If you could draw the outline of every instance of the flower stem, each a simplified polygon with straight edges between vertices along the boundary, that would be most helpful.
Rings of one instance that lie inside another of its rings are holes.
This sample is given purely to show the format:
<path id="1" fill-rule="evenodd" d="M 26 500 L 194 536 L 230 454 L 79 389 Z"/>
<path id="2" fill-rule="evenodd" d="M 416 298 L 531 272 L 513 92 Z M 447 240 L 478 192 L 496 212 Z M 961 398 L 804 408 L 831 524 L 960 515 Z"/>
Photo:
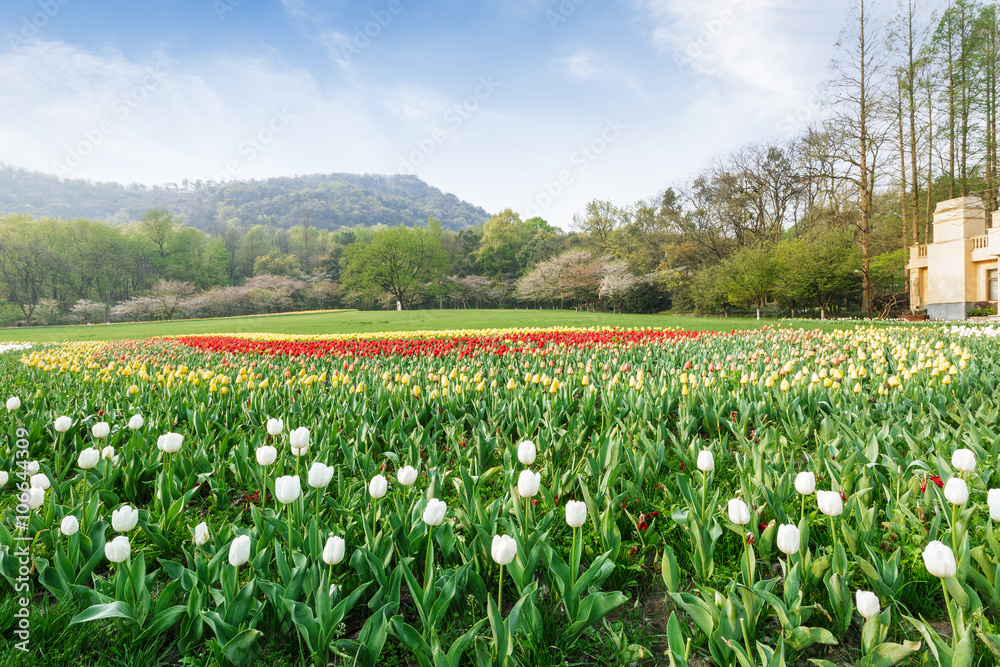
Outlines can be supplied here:
<path id="1" fill-rule="evenodd" d="M 960 560 L 961 557 L 959 549 L 958 538 L 958 516 L 959 506 L 954 504 L 952 506 L 952 512 L 951 533 L 953 549 L 956 559 Z"/>
<path id="2" fill-rule="evenodd" d="M 502 564 L 500 567 L 500 572 L 498 588 L 498 610 L 502 619 L 502 583 L 504 567 Z"/>
<path id="3" fill-rule="evenodd" d="M 286 510 L 288 527 L 288 547 L 290 551 L 294 548 L 293 545 L 293 535 L 294 535 L 292 526 L 293 522 L 293 503 L 291 503 L 286 506 Z"/>
<path id="4" fill-rule="evenodd" d="M 952 605 L 945 581 L 942 577 L 941 582 L 946 606 L 953 631 L 952 638 L 952 647 L 955 647 L 959 638 L 959 632 L 952 609 Z"/>

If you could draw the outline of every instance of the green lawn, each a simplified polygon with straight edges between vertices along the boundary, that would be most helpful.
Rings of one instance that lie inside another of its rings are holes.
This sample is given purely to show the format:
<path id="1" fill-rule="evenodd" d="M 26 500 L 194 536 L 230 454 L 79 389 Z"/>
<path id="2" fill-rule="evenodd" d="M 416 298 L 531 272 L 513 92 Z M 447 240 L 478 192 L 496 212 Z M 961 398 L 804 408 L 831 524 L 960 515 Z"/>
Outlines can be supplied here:
<path id="1" fill-rule="evenodd" d="M 751 318 L 707 318 L 658 314 L 644 315 L 576 312 L 568 310 L 416 310 L 412 311 L 339 311 L 161 322 L 15 328 L 0 329 L 0 342 L 55 342 L 87 340 L 142 339 L 153 337 L 192 334 L 265 332 L 270 333 L 311 334 L 356 333 L 378 331 L 400 331 L 529 327 L 577 326 L 592 327 L 660 327 L 691 330 L 724 331 L 780 325 L 783 321 L 774 319 L 757 321 Z M 853 322 L 817 322 L 808 326 L 825 330 L 854 327 Z M 804 326 L 801 322 L 793 322 L 792 327 Z"/>

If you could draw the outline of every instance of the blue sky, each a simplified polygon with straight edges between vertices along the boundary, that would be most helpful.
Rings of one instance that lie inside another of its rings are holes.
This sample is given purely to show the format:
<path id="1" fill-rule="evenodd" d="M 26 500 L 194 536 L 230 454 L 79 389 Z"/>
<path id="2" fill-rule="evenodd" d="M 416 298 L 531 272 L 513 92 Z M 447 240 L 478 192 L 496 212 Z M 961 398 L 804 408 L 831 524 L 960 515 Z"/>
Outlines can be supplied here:
<path id="1" fill-rule="evenodd" d="M 666 186 L 686 180 L 714 156 L 749 142 L 787 136 L 816 117 L 815 101 L 848 11 L 844 0 L 486 0 L 481 2 L 397 0 L 152 0 L 93 3 L 82 0 L 4 0 L 0 14 L 0 161 L 72 178 L 157 183 L 334 172 L 409 173 L 494 213 L 509 206 L 526 217 L 537 214 L 566 229 L 591 198 L 625 204 L 652 197 Z"/>

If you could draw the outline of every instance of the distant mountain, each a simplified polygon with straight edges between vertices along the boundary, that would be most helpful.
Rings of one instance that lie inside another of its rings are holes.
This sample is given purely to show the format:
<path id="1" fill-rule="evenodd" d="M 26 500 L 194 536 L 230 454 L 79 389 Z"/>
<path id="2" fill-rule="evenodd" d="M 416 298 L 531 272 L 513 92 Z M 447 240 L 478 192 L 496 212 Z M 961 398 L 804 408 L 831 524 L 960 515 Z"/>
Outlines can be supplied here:
<path id="1" fill-rule="evenodd" d="M 486 211 L 431 186 L 413 175 L 323 174 L 218 183 L 197 181 L 163 186 L 128 185 L 80 180 L 60 180 L 54 176 L 0 164 L 0 213 L 26 213 L 35 217 L 86 218 L 114 223 L 136 221 L 150 208 L 166 208 L 181 216 L 184 223 L 207 230 L 221 223 L 232 222 L 243 225 L 266 224 L 287 228 L 300 224 L 306 211 L 313 226 L 326 229 L 383 224 L 412 226 L 426 223 L 429 216 L 438 219 L 446 229 L 456 230 L 481 224 L 491 217 Z"/>

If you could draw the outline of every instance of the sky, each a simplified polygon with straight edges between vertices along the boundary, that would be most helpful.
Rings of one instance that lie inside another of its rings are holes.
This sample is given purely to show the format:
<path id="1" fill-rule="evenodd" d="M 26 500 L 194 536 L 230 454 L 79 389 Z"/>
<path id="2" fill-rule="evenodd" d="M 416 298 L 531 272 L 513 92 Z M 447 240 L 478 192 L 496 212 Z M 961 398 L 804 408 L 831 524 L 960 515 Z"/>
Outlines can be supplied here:
<path id="1" fill-rule="evenodd" d="M 604 199 L 622 205 L 654 197 L 666 187 L 687 180 L 712 158 L 750 142 L 792 138 L 819 114 L 816 101 L 849 10 L 846 0 L 297 0 L 110 0 L 3 0 L 0 17 L 0 162 L 70 178 L 156 184 L 324 173 L 408 173 L 493 213 L 510 207 L 526 218 L 538 215 L 566 230 L 591 199 Z"/>

